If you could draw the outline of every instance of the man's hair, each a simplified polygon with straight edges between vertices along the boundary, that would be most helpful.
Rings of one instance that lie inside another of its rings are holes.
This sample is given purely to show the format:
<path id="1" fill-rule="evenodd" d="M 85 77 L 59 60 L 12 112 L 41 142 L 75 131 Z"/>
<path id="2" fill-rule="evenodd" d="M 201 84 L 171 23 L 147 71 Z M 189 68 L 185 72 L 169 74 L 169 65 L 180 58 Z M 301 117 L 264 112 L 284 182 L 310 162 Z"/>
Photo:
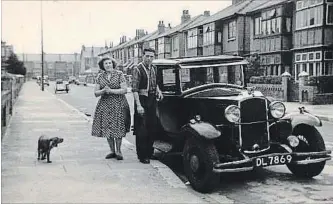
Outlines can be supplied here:
<path id="1" fill-rule="evenodd" d="M 145 54 L 147 52 L 153 52 L 155 55 L 155 50 L 152 48 L 146 48 L 143 50 L 143 54 Z"/>

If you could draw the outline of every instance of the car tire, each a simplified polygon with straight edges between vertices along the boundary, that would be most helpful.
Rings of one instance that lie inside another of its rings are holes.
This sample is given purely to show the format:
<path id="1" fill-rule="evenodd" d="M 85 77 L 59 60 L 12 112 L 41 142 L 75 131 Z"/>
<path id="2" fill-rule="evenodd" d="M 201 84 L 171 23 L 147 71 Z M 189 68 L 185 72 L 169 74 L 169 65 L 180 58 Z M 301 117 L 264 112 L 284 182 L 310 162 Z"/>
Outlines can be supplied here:
<path id="1" fill-rule="evenodd" d="M 297 136 L 300 140 L 300 144 L 296 148 L 295 152 L 310 152 L 325 151 L 326 149 L 324 141 L 321 135 L 317 129 L 311 126 L 305 125 L 298 125 L 300 126 L 296 126 L 295 130 L 293 131 L 293 135 Z M 320 174 L 324 168 L 327 161 L 323 161 L 323 162 L 304 165 L 294 164 L 287 164 L 288 169 L 296 176 L 302 178 L 311 178 Z"/>
<path id="2" fill-rule="evenodd" d="M 219 156 L 216 148 L 213 142 L 205 139 L 202 140 L 195 137 L 189 137 L 186 142 L 184 147 L 183 154 L 183 158 L 184 170 L 187 177 L 192 187 L 197 191 L 203 193 L 207 193 L 212 191 L 216 187 L 220 180 L 220 174 L 213 172 L 213 167 L 215 163 L 219 163 Z"/>

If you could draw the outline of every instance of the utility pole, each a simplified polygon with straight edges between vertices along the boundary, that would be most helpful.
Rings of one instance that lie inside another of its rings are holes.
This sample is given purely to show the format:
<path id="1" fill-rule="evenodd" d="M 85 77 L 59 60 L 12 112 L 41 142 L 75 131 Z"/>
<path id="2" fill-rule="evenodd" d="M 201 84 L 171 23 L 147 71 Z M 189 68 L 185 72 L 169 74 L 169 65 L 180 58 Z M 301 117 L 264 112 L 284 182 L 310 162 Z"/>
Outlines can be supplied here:
<path id="1" fill-rule="evenodd" d="M 42 70 L 41 77 L 42 78 L 41 81 L 42 85 L 41 83 L 42 86 L 41 87 L 42 91 L 44 91 L 44 58 L 43 43 L 43 3 L 42 5 L 43 0 L 41 0 L 41 53 L 42 51 L 41 56 L 42 65 L 41 63 Z"/>

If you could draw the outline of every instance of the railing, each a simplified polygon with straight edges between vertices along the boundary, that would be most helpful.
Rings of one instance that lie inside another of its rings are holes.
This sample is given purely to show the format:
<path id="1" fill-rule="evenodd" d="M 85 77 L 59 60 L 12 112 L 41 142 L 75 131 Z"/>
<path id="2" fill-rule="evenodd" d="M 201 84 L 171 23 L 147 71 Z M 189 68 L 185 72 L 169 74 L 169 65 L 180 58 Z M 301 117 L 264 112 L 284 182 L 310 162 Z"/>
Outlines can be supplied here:
<path id="1" fill-rule="evenodd" d="M 21 75 L 6 75 L 1 77 L 1 129 L 1 138 L 4 134 L 7 126 L 11 116 L 13 113 L 13 107 L 19 95 L 19 93 L 25 80 L 23 76 Z"/>

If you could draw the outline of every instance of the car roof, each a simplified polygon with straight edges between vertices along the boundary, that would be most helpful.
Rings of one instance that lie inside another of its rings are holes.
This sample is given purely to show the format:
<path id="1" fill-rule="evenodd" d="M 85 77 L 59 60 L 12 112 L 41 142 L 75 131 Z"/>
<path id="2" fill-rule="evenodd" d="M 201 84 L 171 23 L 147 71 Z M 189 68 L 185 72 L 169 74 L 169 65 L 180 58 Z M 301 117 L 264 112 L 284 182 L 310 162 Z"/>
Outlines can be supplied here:
<path id="1" fill-rule="evenodd" d="M 152 64 L 155 65 L 180 65 L 180 67 L 185 67 L 187 65 L 192 65 L 200 63 L 205 62 L 210 65 L 215 64 L 223 65 L 244 64 L 248 64 L 248 63 L 244 58 L 239 56 L 225 55 L 219 55 L 217 56 L 212 56 L 198 57 L 194 57 L 175 59 L 157 59 L 153 60 Z"/>

